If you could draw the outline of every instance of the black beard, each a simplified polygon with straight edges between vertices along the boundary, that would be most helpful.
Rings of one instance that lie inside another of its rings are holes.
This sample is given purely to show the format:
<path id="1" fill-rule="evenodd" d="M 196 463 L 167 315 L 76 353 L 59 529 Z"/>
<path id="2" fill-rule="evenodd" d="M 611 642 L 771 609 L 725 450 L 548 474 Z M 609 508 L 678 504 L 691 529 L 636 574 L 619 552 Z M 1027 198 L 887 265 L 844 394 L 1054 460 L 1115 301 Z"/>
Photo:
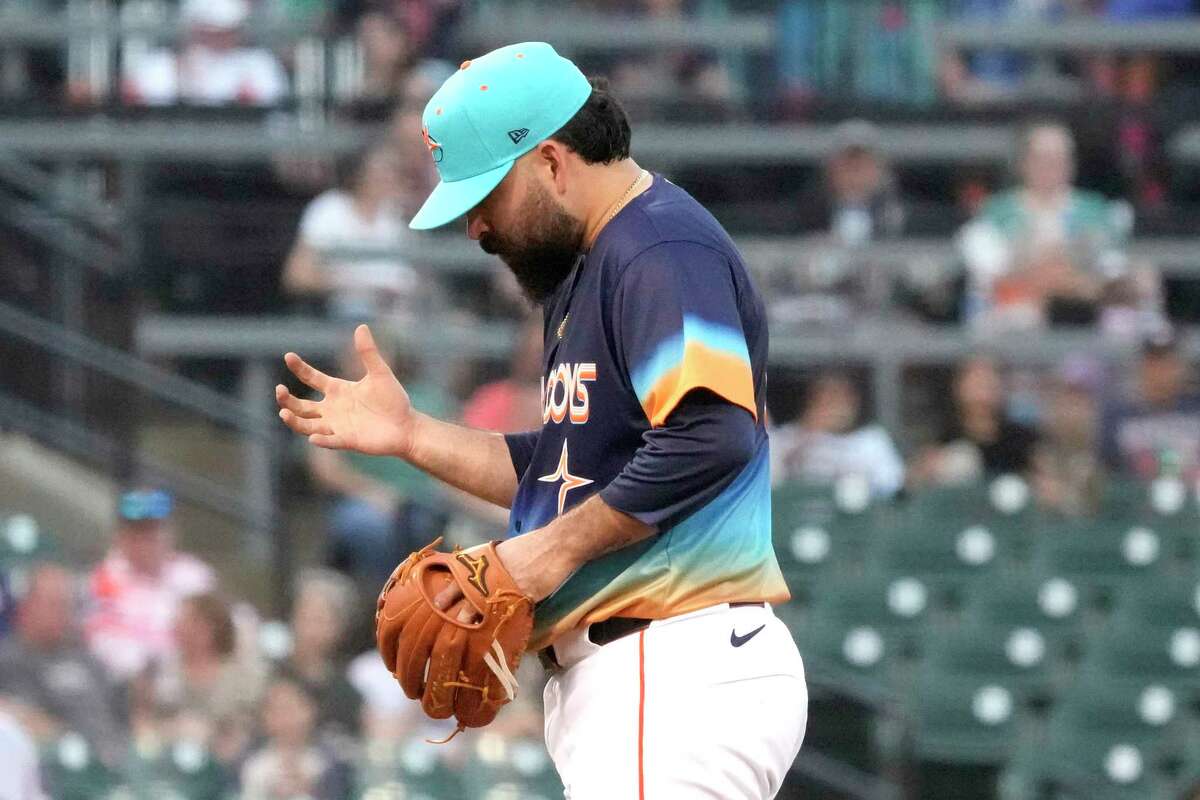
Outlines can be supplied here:
<path id="1" fill-rule="evenodd" d="M 526 203 L 522 216 L 531 222 L 531 228 L 524 233 L 521 242 L 493 231 L 484 234 L 479 241 L 481 248 L 489 254 L 498 256 L 512 271 L 526 297 L 535 305 L 544 305 L 570 273 L 578 258 L 583 235 L 583 224 L 559 208 L 547 195 L 535 193 Z"/>

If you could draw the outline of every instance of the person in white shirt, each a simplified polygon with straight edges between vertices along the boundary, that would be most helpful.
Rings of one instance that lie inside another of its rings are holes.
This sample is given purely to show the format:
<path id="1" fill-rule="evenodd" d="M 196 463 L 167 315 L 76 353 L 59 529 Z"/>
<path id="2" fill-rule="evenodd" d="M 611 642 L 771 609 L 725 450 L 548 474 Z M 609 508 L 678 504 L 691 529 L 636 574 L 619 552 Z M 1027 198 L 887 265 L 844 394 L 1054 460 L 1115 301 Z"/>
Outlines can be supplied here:
<path id="1" fill-rule="evenodd" d="M 180 52 L 167 49 L 149 49 L 135 42 L 125 47 L 122 93 L 127 103 L 139 105 L 169 105 L 182 102 L 204 105 L 274 106 L 288 94 L 288 78 L 282 63 L 269 49 L 242 46 L 242 30 L 249 15 L 247 0 L 184 0 L 180 14 L 182 23 L 187 29 L 186 40 Z"/>
<path id="2" fill-rule="evenodd" d="M 799 481 L 831 484 L 843 476 L 854 475 L 867 479 L 875 498 L 889 498 L 904 485 L 904 464 L 888 432 L 879 424 L 860 425 L 861 397 L 854 383 L 845 374 L 829 373 L 820 376 L 811 384 L 804 410 L 798 420 L 778 427 L 771 431 L 772 482 Z"/>
<path id="3" fill-rule="evenodd" d="M 339 167 L 342 186 L 326 191 L 312 200 L 302 216 L 298 236 L 285 265 L 282 281 L 284 289 L 290 294 L 324 297 L 329 315 L 347 322 L 362 322 L 389 315 L 402 316 L 412 311 L 418 287 L 417 273 L 399 257 L 398 250 L 406 235 L 406 225 L 399 209 L 402 185 L 398 157 L 385 143 L 368 148 Z M 360 255 L 352 252 L 337 254 L 337 249 L 367 251 Z"/>
<path id="4" fill-rule="evenodd" d="M 24 731 L 15 717 L 0 709 L 0 800 L 44 800 L 39 776 L 37 751 L 33 742 Z"/>

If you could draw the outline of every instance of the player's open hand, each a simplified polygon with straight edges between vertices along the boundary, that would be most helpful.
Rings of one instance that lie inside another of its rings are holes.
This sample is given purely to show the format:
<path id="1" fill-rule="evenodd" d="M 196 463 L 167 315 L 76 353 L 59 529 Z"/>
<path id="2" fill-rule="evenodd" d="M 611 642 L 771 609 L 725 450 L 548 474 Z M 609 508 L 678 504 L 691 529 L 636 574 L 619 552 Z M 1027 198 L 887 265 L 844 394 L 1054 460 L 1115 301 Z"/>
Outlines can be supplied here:
<path id="1" fill-rule="evenodd" d="M 367 373 L 361 380 L 351 381 L 332 377 L 311 366 L 294 353 L 287 353 L 284 359 L 289 370 L 306 385 L 324 396 L 319 400 L 306 400 L 294 397 L 283 384 L 276 387 L 276 399 L 280 407 L 279 417 L 295 432 L 308 437 L 310 443 L 324 448 L 353 450 L 368 454 L 407 457 L 411 449 L 416 416 L 406 392 L 380 354 L 368 326 L 360 325 L 354 333 L 355 348 Z"/>

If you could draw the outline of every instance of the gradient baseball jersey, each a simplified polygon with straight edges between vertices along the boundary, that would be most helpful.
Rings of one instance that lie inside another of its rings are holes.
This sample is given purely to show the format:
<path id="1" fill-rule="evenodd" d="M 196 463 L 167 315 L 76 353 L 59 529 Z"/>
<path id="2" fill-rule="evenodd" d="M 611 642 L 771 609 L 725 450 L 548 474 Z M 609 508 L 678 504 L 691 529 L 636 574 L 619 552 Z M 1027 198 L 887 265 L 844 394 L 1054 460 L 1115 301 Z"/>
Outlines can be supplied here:
<path id="1" fill-rule="evenodd" d="M 601 232 L 591 249 L 546 304 L 542 430 L 506 437 L 520 483 L 508 523 L 510 537 L 534 530 L 598 492 L 608 504 L 658 528 L 650 538 L 584 565 L 538 606 L 532 647 L 539 649 L 570 628 L 614 616 L 662 618 L 729 601 L 786 601 L 789 597 L 772 548 L 768 441 L 764 423 L 765 379 L 768 340 L 763 304 L 732 241 L 714 218 L 683 190 L 657 175 L 652 186 L 628 204 Z"/>

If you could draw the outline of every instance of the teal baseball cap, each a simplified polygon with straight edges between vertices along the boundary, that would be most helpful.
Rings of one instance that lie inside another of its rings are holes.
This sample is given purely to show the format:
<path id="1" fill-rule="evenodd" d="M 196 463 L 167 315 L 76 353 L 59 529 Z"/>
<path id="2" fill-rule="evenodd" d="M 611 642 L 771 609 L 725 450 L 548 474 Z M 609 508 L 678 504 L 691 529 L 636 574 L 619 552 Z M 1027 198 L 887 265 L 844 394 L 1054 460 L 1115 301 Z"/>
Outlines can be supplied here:
<path id="1" fill-rule="evenodd" d="M 591 95 L 591 84 L 574 63 L 558 54 L 551 45 L 541 42 L 527 42 L 503 47 L 464 63 L 435 93 L 423 112 L 421 134 L 439 173 L 440 181 L 410 223 L 411 228 L 421 230 L 437 228 L 465 214 L 484 199 L 509 173 L 515 160 L 558 131 L 577 113 Z"/>

